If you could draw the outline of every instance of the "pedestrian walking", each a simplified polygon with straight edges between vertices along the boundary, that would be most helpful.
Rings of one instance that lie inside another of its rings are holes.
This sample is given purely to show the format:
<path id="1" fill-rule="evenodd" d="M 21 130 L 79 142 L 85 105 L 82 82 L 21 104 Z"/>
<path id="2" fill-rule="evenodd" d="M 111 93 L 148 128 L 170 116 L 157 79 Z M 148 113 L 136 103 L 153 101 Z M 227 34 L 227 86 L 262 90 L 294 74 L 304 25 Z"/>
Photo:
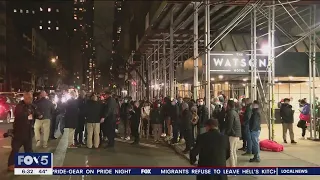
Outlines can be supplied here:
<path id="1" fill-rule="evenodd" d="M 230 145 L 228 137 L 220 133 L 218 126 L 218 121 L 215 119 L 209 119 L 205 124 L 207 132 L 200 134 L 197 138 L 195 146 L 191 149 L 190 154 L 190 164 L 194 165 L 197 160 L 197 157 L 199 154 L 198 167 L 226 167 L 226 161 L 230 156 Z M 228 179 L 227 175 L 197 175 L 197 180 L 226 180 Z"/>
<path id="2" fill-rule="evenodd" d="M 47 148 L 47 144 L 49 139 L 51 122 L 55 109 L 54 105 L 51 101 L 46 98 L 47 97 L 47 93 L 45 91 L 41 91 L 39 100 L 36 101 L 35 104 L 37 107 L 38 111 L 42 116 L 42 118 L 41 119 L 37 119 L 35 120 L 34 129 L 35 137 L 36 141 L 36 145 L 37 147 L 41 146 L 41 139 L 43 140 L 42 145 L 45 148 Z M 41 137 L 42 134 L 42 139 Z"/>
<path id="3" fill-rule="evenodd" d="M 300 112 L 299 119 L 300 119 L 297 126 L 302 129 L 302 135 L 301 139 L 305 139 L 305 136 L 307 127 L 307 123 L 310 122 L 310 104 L 305 101 L 307 100 L 303 99 L 300 102 L 300 103 L 302 107 L 301 114 Z"/>
<path id="4" fill-rule="evenodd" d="M 128 98 L 125 98 L 123 103 L 121 104 L 120 111 L 120 116 L 122 123 L 124 127 L 124 139 L 126 140 L 130 140 L 130 133 L 131 135 L 130 128 L 129 120 L 130 118 L 130 114 L 129 112 L 131 108 L 131 106 L 129 102 Z"/>
<path id="5" fill-rule="evenodd" d="M 235 108 L 235 102 L 232 100 L 228 100 L 227 105 L 226 124 L 226 129 L 225 133 L 228 137 L 229 135 L 230 149 L 230 156 L 229 163 L 231 167 L 236 167 L 237 165 L 237 145 L 241 136 L 241 127 L 239 115 L 236 111 Z"/>
<path id="6" fill-rule="evenodd" d="M 205 133 L 206 129 L 205 128 L 205 124 L 206 122 L 209 118 L 209 114 L 208 109 L 205 105 L 204 103 L 204 99 L 200 98 L 198 101 L 199 105 L 198 106 L 198 114 L 199 118 L 198 125 L 198 134 L 200 134 Z"/>
<path id="7" fill-rule="evenodd" d="M 243 125 L 245 129 L 243 132 L 246 140 L 246 152 L 243 154 L 241 155 L 247 156 L 251 156 L 252 154 L 252 143 L 250 131 L 249 126 L 250 119 L 252 115 L 252 103 L 251 99 L 247 98 L 245 100 L 245 109 L 243 117 Z"/>

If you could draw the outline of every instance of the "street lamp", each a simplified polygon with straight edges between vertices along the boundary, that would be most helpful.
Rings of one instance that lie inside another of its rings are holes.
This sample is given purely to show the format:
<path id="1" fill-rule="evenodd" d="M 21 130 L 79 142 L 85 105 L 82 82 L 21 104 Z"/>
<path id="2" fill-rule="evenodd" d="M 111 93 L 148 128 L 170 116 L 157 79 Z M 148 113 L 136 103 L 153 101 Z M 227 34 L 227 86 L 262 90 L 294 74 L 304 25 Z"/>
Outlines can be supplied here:
<path id="1" fill-rule="evenodd" d="M 52 63 L 56 63 L 56 58 L 52 58 L 51 61 Z"/>

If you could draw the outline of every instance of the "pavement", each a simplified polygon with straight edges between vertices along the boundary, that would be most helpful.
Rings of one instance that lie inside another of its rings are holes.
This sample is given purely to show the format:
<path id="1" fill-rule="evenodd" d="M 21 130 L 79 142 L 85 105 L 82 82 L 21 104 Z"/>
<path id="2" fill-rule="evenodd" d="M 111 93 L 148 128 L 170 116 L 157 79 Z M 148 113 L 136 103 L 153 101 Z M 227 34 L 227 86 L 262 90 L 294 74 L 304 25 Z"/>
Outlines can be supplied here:
<path id="1" fill-rule="evenodd" d="M 149 166 L 153 167 L 166 166 L 190 166 L 188 162 L 188 156 L 181 153 L 185 145 L 168 146 L 166 143 L 154 144 L 151 139 L 142 139 L 140 146 L 134 146 L 129 143 L 133 141 L 125 141 L 118 137 L 115 149 L 89 149 L 85 148 L 67 149 L 67 138 L 65 134 L 59 140 L 51 140 L 47 149 L 39 148 L 34 150 L 37 152 L 54 152 L 54 166 L 79 166 L 83 167 L 106 166 L 125 166 L 129 167 L 138 166 Z M 280 153 L 270 152 L 261 152 L 261 163 L 255 163 L 253 164 L 248 162 L 249 157 L 242 157 L 239 150 L 239 166 L 256 166 L 260 167 L 273 166 L 302 166 L 309 167 L 320 166 L 320 156 L 316 153 L 320 151 L 320 142 L 316 142 L 308 140 L 297 140 L 299 144 L 293 145 L 289 144 L 285 144 L 285 151 Z M 10 138 L 0 138 L 0 155 L 2 159 L 0 162 L 0 180 L 79 180 L 107 180 L 116 178 L 120 180 L 141 179 L 150 179 L 150 176 L 119 176 L 115 177 L 111 176 L 16 176 L 6 171 L 7 165 L 7 158 L 10 152 Z M 231 180 L 249 180 L 253 179 L 264 180 L 300 180 L 306 176 L 237 176 L 235 177 L 230 177 Z M 169 180 L 173 179 L 178 180 L 196 180 L 195 176 L 153 176 L 152 179 L 157 180 Z M 11 124 L 0 124 L 0 134 L 11 128 Z M 261 139 L 267 139 L 266 127 L 263 127 L 261 135 Z M 276 134 L 276 140 L 280 143 L 282 138 L 281 134 Z M 276 133 L 281 132 L 281 127 L 276 125 L 275 130 Z M 308 176 L 308 179 L 314 180 L 320 177 Z M 298 135 L 299 129 L 295 128 L 296 135 Z M 172 150 L 174 149 L 176 153 Z"/>
<path id="2" fill-rule="evenodd" d="M 238 151 L 238 166 L 247 167 L 315 167 L 320 166 L 320 156 L 318 155 L 320 150 L 320 142 L 313 141 L 309 140 L 299 140 L 301 132 L 300 128 L 294 127 L 294 132 L 297 138 L 296 141 L 299 143 L 295 144 L 284 144 L 282 138 L 282 127 L 280 123 L 274 126 L 275 137 L 275 141 L 284 145 L 284 152 L 273 152 L 261 151 L 261 163 L 249 163 L 248 160 L 252 157 L 242 156 L 243 151 Z M 230 177 L 229 179 L 236 180 L 249 180 L 253 179 L 258 180 L 295 180 L 306 179 L 306 176 L 238 176 L 234 177 Z M 171 146 L 175 151 L 187 160 L 189 160 L 189 154 L 181 153 L 185 148 L 185 144 L 177 144 Z M 260 140 L 268 139 L 268 129 L 266 125 L 263 125 L 261 131 Z M 319 176 L 307 176 L 308 180 L 319 180 Z M 238 148 L 242 148 L 242 142 L 238 143 Z M 288 135 L 287 140 L 290 140 Z M 308 132 L 307 136 L 310 134 Z"/>

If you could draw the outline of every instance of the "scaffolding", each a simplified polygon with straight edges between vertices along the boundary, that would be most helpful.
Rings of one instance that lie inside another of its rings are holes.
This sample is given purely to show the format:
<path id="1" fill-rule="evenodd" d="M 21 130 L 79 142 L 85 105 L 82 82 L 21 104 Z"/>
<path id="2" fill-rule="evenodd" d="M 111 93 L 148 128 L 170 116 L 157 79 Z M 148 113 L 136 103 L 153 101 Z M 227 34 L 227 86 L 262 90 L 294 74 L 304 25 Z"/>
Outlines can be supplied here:
<path id="1" fill-rule="evenodd" d="M 142 63 L 139 72 L 144 75 L 146 83 L 148 87 L 140 88 L 137 96 L 142 99 L 146 97 L 149 99 L 168 96 L 173 98 L 177 98 L 177 83 L 176 81 L 177 67 L 183 63 L 188 58 L 192 57 L 193 61 L 193 68 L 192 99 L 199 99 L 200 87 L 205 87 L 205 103 L 210 112 L 211 91 L 212 87 L 210 75 L 210 53 L 225 37 L 239 25 L 245 28 L 244 21 L 249 17 L 251 29 L 251 39 L 250 60 L 252 64 L 250 68 L 250 75 L 251 79 L 245 91 L 250 93 L 249 97 L 253 100 L 260 100 L 264 114 L 267 120 L 269 131 L 269 139 L 274 139 L 275 109 L 275 99 L 274 95 L 275 87 L 275 62 L 277 58 L 295 46 L 299 43 L 309 39 L 308 49 L 309 63 L 309 96 L 308 101 L 311 105 L 311 120 L 316 121 L 315 107 L 316 87 L 315 83 L 317 75 L 316 61 L 317 41 L 319 38 L 315 32 L 319 29 L 319 25 L 316 20 L 316 5 L 309 5 L 309 22 L 306 22 L 305 15 L 299 15 L 306 10 L 299 11 L 292 5 L 298 1 L 291 2 L 278 0 L 266 1 L 257 0 L 257 1 L 244 4 L 233 11 L 228 13 L 235 14 L 229 23 L 214 30 L 210 28 L 210 24 L 218 19 L 215 17 L 211 18 L 213 13 L 219 7 L 220 9 L 223 4 L 214 4 L 208 0 L 202 2 L 193 2 L 186 4 L 177 4 L 178 7 L 185 6 L 185 12 L 187 8 L 193 12 L 187 19 L 175 18 L 175 15 L 183 12 L 172 7 L 168 12 L 169 26 L 169 32 L 161 34 L 152 47 L 143 52 Z M 257 65 L 257 53 L 262 50 L 257 47 L 259 39 L 267 35 L 268 58 L 266 72 L 259 72 Z M 302 33 L 297 38 L 285 30 L 280 23 L 276 22 L 277 18 L 285 16 L 293 21 Z M 193 28 L 190 36 L 179 35 L 179 31 L 186 31 L 186 29 L 180 29 L 191 17 L 193 21 Z M 276 35 L 280 34 L 285 36 L 291 41 L 279 46 L 275 46 Z M 310 139 L 319 139 L 315 122 L 310 122 Z M 262 24 L 267 24 L 267 32 L 261 35 L 257 32 L 258 26 L 261 27 L 261 19 L 265 21 Z M 199 8 L 204 8 L 204 17 L 200 17 Z M 199 58 L 204 55 L 204 60 L 200 65 Z M 200 21 L 204 23 L 204 28 L 198 26 Z M 275 52 L 279 48 L 285 48 L 280 52 Z M 202 68 L 202 77 L 199 77 L 199 72 Z M 138 79 L 138 86 L 143 85 Z M 183 37 L 182 41 L 178 40 Z M 146 93 L 150 89 L 150 93 Z"/>

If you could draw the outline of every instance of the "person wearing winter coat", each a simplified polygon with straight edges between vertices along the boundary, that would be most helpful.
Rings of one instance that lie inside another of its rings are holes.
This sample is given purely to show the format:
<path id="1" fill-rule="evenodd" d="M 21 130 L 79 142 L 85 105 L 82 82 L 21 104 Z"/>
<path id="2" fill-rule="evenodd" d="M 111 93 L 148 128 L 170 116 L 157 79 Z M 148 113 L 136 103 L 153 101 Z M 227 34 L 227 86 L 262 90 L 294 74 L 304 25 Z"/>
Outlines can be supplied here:
<path id="1" fill-rule="evenodd" d="M 241 148 L 238 150 L 246 151 L 247 145 L 246 129 L 244 123 L 244 116 L 246 109 L 246 99 L 244 98 L 240 101 L 242 102 L 241 105 L 242 107 L 239 114 L 241 126 L 241 133 L 243 144 L 242 148 Z"/>
<path id="2" fill-rule="evenodd" d="M 179 133 L 180 131 L 180 115 L 179 106 L 176 102 L 176 100 L 173 100 L 171 103 L 170 113 L 170 117 L 172 125 L 173 131 L 173 137 L 171 141 L 172 144 L 174 144 L 178 142 Z"/>
<path id="3" fill-rule="evenodd" d="M 140 102 L 136 101 L 132 104 L 134 104 L 133 108 L 129 110 L 130 115 L 130 119 L 131 131 L 132 135 L 134 138 L 134 142 L 131 144 L 139 144 L 140 140 L 139 133 L 139 129 L 141 114 L 141 109 L 139 107 L 139 103 Z"/>
<path id="4" fill-rule="evenodd" d="M 98 98 L 97 95 L 93 94 L 92 94 L 90 98 L 90 100 L 88 100 L 85 107 L 85 111 L 84 113 L 86 121 L 87 137 L 87 141 L 86 143 L 88 148 L 92 148 L 94 145 L 94 148 L 98 148 L 100 143 L 100 129 L 101 109 L 101 104 L 102 103 L 98 102 Z M 94 143 L 92 143 L 92 140 L 94 140 Z"/>
<path id="5" fill-rule="evenodd" d="M 129 121 L 130 115 L 129 111 L 131 108 L 131 106 L 129 102 L 128 98 L 125 98 L 123 103 L 121 104 L 120 111 L 120 117 L 124 126 L 124 139 L 126 140 L 130 140 L 130 128 Z"/>
<path id="6" fill-rule="evenodd" d="M 154 140 L 156 143 L 160 142 L 161 135 L 162 131 L 163 119 L 161 116 L 161 104 L 160 102 L 156 102 L 155 104 L 154 102 L 154 107 L 152 109 L 150 113 L 150 122 L 153 130 L 153 134 Z"/>
<path id="7" fill-rule="evenodd" d="M 241 127 L 239 115 L 236 111 L 235 108 L 235 103 L 233 100 L 229 100 L 227 103 L 226 125 L 226 128 L 225 135 L 229 136 L 230 148 L 230 157 L 229 162 L 231 167 L 236 167 L 237 165 L 237 146 L 239 139 L 241 136 Z"/>
<path id="8" fill-rule="evenodd" d="M 209 118 L 209 114 L 208 109 L 205 105 L 204 103 L 204 99 L 202 98 L 200 98 L 198 102 L 199 103 L 198 110 L 199 121 L 198 122 L 198 134 L 206 133 L 205 132 L 205 124 L 206 122 Z"/>
<path id="9" fill-rule="evenodd" d="M 243 116 L 243 127 L 246 129 L 243 131 L 247 142 L 247 146 L 246 151 L 244 154 L 241 155 L 247 156 L 251 156 L 252 154 L 252 142 L 249 127 L 249 123 L 252 113 L 252 103 L 251 99 L 247 98 L 245 100 L 245 110 Z"/>
<path id="10" fill-rule="evenodd" d="M 75 130 L 78 126 L 79 114 L 79 104 L 76 98 L 76 95 L 74 91 L 73 91 L 69 94 L 71 95 L 71 99 L 69 99 L 66 103 L 66 109 L 64 118 L 65 124 L 65 129 L 68 129 L 69 132 L 68 137 L 68 147 L 71 148 L 77 148 L 77 147 L 74 141 Z"/>
<path id="11" fill-rule="evenodd" d="M 300 102 L 301 106 L 302 106 L 302 110 L 300 114 L 299 119 L 300 119 L 297 126 L 302 129 L 302 138 L 300 139 L 305 139 L 306 130 L 307 128 L 307 124 L 310 120 L 310 104 L 308 104 L 303 98 Z"/>
<path id="12" fill-rule="evenodd" d="M 261 128 L 261 115 L 259 109 L 259 102 L 255 100 L 252 105 L 252 115 L 250 118 L 249 123 L 249 127 L 252 143 L 252 152 L 254 155 L 254 157 L 248 161 L 251 162 L 260 162 L 260 152 L 259 139 Z"/>
<path id="13" fill-rule="evenodd" d="M 181 128 L 185 137 L 185 142 L 186 146 L 184 151 L 182 152 L 187 153 L 188 153 L 193 146 L 194 142 L 194 137 L 192 133 L 192 127 L 193 115 L 190 110 L 188 106 L 188 104 L 183 102 L 181 105 L 182 105 L 182 109 L 181 124 Z"/>
<path id="14" fill-rule="evenodd" d="M 150 113 L 150 104 L 147 102 L 145 102 L 141 107 L 141 112 L 142 128 L 143 131 L 141 132 L 145 133 L 142 135 L 147 136 L 148 134 L 149 127 Z"/>
<path id="15" fill-rule="evenodd" d="M 292 110 L 292 106 L 288 103 L 290 103 L 290 99 L 286 98 L 285 98 L 280 108 L 280 115 L 282 123 L 283 135 L 283 139 L 284 143 L 287 143 L 287 132 L 289 129 L 290 139 L 292 144 L 296 144 L 296 142 L 294 139 L 293 125 L 294 119 L 294 111 Z"/>

